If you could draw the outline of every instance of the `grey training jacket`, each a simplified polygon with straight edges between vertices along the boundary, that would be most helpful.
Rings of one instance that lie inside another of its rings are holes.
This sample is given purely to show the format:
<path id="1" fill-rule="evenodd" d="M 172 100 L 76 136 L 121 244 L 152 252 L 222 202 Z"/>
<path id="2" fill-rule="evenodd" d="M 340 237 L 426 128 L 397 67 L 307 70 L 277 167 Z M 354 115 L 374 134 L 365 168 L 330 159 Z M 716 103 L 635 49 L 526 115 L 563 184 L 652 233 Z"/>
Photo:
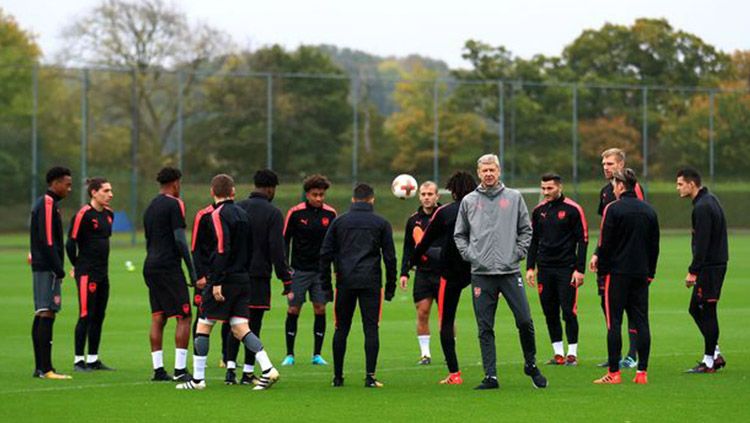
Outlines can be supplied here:
<path id="1" fill-rule="evenodd" d="M 467 195 L 461 202 L 455 227 L 454 237 L 457 248 L 464 259 L 471 263 L 472 274 L 491 275 L 519 273 L 519 264 L 526 256 L 532 237 L 532 230 L 527 207 L 520 192 L 506 187 L 501 183 L 494 187 L 487 189 L 480 185 L 475 191 Z"/>

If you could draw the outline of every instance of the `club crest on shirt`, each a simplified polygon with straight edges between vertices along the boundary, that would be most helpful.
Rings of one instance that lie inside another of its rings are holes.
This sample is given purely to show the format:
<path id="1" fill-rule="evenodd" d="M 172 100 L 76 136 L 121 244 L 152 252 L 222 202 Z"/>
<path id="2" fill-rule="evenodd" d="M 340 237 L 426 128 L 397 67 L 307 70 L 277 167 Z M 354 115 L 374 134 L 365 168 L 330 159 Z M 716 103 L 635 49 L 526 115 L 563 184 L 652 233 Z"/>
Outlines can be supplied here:
<path id="1" fill-rule="evenodd" d="M 95 293 L 97 288 L 97 284 L 94 282 L 90 282 L 88 285 L 88 291 L 93 294 L 94 293 Z"/>
<path id="2" fill-rule="evenodd" d="M 566 215 L 566 211 L 564 210 L 560 210 L 559 212 L 558 210 L 557 216 L 559 220 L 563 220 L 564 219 Z"/>
<path id="3" fill-rule="evenodd" d="M 328 217 L 323 217 L 321 220 L 321 224 L 325 227 L 327 227 L 330 223 L 330 221 Z"/>
<path id="4" fill-rule="evenodd" d="M 186 303 L 182 305 L 182 309 L 184 314 L 186 314 L 186 315 L 190 313 L 190 305 Z"/>
<path id="5" fill-rule="evenodd" d="M 500 198 L 499 204 L 502 209 L 507 209 L 510 204 L 510 203 L 508 199 L 502 198 L 501 200 Z"/>
<path id="6" fill-rule="evenodd" d="M 474 287 L 474 296 L 475 298 L 479 298 L 481 294 L 481 287 Z"/>

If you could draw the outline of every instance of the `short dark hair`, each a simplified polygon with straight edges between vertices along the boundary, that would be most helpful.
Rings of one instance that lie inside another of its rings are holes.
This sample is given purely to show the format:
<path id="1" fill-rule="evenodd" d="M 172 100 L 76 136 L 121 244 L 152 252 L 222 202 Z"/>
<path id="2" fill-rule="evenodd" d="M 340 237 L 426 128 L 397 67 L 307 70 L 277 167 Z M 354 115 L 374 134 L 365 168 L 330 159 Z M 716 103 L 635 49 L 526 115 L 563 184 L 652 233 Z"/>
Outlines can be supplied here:
<path id="1" fill-rule="evenodd" d="M 361 183 L 356 186 L 353 191 L 353 198 L 356 200 L 365 201 L 373 198 L 375 194 L 374 190 L 371 186 L 367 184 Z"/>
<path id="2" fill-rule="evenodd" d="M 562 183 L 562 177 L 558 174 L 550 172 L 546 173 L 541 176 L 541 180 L 542 182 L 546 182 L 553 181 L 559 184 Z"/>
<path id="3" fill-rule="evenodd" d="M 697 187 L 702 187 L 702 182 L 700 173 L 694 168 L 690 167 L 686 167 L 681 169 L 677 173 L 677 178 L 682 177 L 685 181 L 689 182 L 693 182 Z"/>
<path id="4" fill-rule="evenodd" d="M 49 186 L 53 182 L 66 176 L 71 176 L 72 178 L 72 173 L 70 169 L 66 167 L 60 166 L 55 166 L 50 168 L 46 174 L 46 181 Z"/>
<path id="5" fill-rule="evenodd" d="M 314 174 L 307 177 L 303 182 L 303 188 L 306 193 L 313 189 L 320 189 L 327 190 L 331 185 L 329 180 L 325 176 L 318 174 Z"/>
<path id="6" fill-rule="evenodd" d="M 232 193 L 232 189 L 235 187 L 234 179 L 229 175 L 225 174 L 218 174 L 212 178 L 211 183 L 211 188 L 213 192 L 216 197 L 225 198 L 230 197 Z"/>
<path id="7" fill-rule="evenodd" d="M 103 184 L 110 182 L 107 179 L 102 177 L 94 177 L 86 179 L 88 197 L 92 197 L 92 191 L 97 191 L 102 188 Z"/>
<path id="8" fill-rule="evenodd" d="M 270 188 L 278 186 L 279 182 L 278 177 L 276 173 L 269 169 L 263 169 L 257 171 L 254 175 L 254 179 L 253 177 L 255 187 L 260 188 Z"/>
<path id="9" fill-rule="evenodd" d="M 613 174 L 613 178 L 615 181 L 623 183 L 627 191 L 628 190 L 634 190 L 637 183 L 637 178 L 634 170 L 630 168 L 624 168 L 626 169 L 615 171 Z"/>
<path id="10" fill-rule="evenodd" d="M 472 174 L 464 171 L 457 171 L 451 175 L 446 184 L 445 188 L 451 192 L 455 201 L 460 201 L 468 194 L 476 189 L 477 185 Z"/>
<path id="11" fill-rule="evenodd" d="M 156 179 L 161 185 L 165 185 L 178 180 L 181 179 L 182 175 L 181 171 L 179 169 L 172 167 L 163 167 L 158 173 Z"/>

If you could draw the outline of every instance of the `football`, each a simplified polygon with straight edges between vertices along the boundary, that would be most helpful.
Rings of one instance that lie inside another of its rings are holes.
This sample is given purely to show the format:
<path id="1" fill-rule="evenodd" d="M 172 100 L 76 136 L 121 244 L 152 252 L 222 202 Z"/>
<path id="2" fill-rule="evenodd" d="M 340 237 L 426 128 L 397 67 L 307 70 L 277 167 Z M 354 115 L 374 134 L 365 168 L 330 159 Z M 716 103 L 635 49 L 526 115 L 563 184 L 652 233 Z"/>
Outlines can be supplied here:
<path id="1" fill-rule="evenodd" d="M 401 174 L 395 177 L 391 185 L 392 192 L 397 198 L 401 199 L 405 199 L 414 197 L 418 191 L 418 187 L 416 179 L 410 175 L 406 174 Z"/>

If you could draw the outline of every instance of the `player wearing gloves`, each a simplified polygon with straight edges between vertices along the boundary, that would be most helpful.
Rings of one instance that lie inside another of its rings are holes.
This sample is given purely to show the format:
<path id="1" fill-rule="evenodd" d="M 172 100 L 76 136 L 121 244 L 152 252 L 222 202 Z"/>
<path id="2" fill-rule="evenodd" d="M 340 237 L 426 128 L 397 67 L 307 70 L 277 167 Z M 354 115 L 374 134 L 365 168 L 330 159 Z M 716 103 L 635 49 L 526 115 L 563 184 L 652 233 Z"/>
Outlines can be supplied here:
<path id="1" fill-rule="evenodd" d="M 350 211 L 336 218 L 331 225 L 325 237 L 321 250 L 320 267 L 323 289 L 330 294 L 332 290 L 331 275 L 331 266 L 333 262 L 336 275 L 336 288 L 334 297 L 335 329 L 333 343 L 334 376 L 333 387 L 343 386 L 343 367 L 347 340 L 357 302 L 359 302 L 365 340 L 366 370 L 365 387 L 375 388 L 384 386 L 374 377 L 379 347 L 379 325 L 383 298 L 389 301 L 393 298 L 396 287 L 397 269 L 391 224 L 372 211 L 375 197 L 373 188 L 366 184 L 359 184 L 354 190 Z M 381 259 L 385 263 L 386 273 L 385 293 L 382 288 Z"/>

